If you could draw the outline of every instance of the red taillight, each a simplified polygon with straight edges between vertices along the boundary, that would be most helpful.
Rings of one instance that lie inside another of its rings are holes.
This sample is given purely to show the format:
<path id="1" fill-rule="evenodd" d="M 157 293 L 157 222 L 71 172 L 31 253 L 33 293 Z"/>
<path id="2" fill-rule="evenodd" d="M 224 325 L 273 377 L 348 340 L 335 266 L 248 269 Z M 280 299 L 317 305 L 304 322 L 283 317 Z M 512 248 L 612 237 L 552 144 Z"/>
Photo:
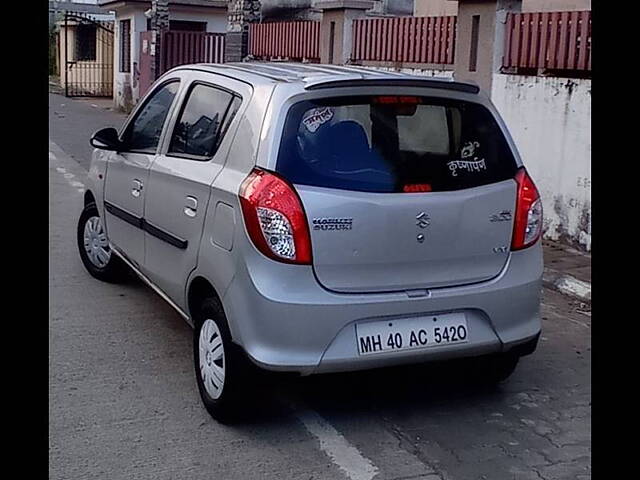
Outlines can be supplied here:
<path id="1" fill-rule="evenodd" d="M 306 217 L 300 199 L 292 186 L 281 178 L 271 173 L 258 169 L 254 169 L 241 185 L 239 195 L 246 227 L 250 237 L 254 244 L 262 253 L 271 258 L 280 261 L 298 264 L 311 264 L 311 247 L 310 236 Z"/>
<path id="2" fill-rule="evenodd" d="M 512 243 L 511 250 L 518 250 L 526 248 L 534 244 L 540 237 L 542 230 L 542 205 L 539 193 L 534 183 L 524 168 L 520 168 L 517 172 L 515 178 L 518 185 Z"/>

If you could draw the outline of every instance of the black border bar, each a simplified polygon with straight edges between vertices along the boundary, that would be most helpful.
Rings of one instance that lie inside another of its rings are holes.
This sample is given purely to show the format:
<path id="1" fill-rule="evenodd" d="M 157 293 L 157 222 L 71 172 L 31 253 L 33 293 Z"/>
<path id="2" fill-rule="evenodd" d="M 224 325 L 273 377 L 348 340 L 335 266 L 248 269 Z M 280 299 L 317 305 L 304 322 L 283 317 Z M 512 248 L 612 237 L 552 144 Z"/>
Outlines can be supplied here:
<path id="1" fill-rule="evenodd" d="M 147 222 L 144 218 L 138 217 L 114 205 L 109 202 L 105 201 L 104 204 L 107 211 L 116 217 L 135 227 L 139 228 L 153 236 L 180 249 L 186 249 L 188 245 L 188 241 L 180 238 Z"/>
<path id="2" fill-rule="evenodd" d="M 357 79 L 355 80 L 337 80 L 314 84 L 305 87 L 306 90 L 315 90 L 342 87 L 344 88 L 349 87 L 365 86 L 370 87 L 379 86 L 416 87 L 449 90 L 478 94 L 480 90 L 478 86 L 467 83 L 425 79 Z"/>

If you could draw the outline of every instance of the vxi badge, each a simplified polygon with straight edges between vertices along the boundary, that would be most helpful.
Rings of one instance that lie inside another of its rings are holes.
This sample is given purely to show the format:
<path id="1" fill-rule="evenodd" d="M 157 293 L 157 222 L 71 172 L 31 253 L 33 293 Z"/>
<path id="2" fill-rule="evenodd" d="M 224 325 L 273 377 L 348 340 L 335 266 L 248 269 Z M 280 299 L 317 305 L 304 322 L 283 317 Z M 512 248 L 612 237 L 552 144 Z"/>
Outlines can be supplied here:
<path id="1" fill-rule="evenodd" d="M 491 215 L 490 218 L 490 222 L 496 222 L 511 221 L 512 217 L 512 214 L 510 210 L 504 210 L 496 214 Z"/>
<path id="2" fill-rule="evenodd" d="M 353 218 L 313 218 L 312 221 L 313 226 L 313 230 L 351 230 L 352 228 Z"/>

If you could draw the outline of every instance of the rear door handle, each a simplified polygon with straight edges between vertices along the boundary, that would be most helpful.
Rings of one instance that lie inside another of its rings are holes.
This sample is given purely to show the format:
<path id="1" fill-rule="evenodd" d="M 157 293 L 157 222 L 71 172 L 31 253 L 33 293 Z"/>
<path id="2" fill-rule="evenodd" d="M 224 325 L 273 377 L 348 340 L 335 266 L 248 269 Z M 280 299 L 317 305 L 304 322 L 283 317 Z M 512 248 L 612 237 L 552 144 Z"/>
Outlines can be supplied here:
<path id="1" fill-rule="evenodd" d="M 140 196 L 141 192 L 143 189 L 143 184 L 140 180 L 136 179 L 135 178 L 132 182 L 132 187 L 131 194 L 136 198 Z"/>
<path id="2" fill-rule="evenodd" d="M 184 214 L 192 218 L 196 216 L 197 210 L 197 203 L 198 205 L 197 198 L 196 198 L 192 196 L 186 196 L 185 201 Z"/>

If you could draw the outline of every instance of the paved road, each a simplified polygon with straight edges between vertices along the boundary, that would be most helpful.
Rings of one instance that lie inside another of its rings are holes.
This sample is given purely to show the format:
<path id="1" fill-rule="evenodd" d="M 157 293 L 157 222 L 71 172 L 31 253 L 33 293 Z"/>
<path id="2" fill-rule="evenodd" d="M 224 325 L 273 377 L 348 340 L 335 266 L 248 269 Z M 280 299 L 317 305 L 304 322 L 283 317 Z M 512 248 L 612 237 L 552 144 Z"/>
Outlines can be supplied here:
<path id="1" fill-rule="evenodd" d="M 257 397 L 255 412 L 247 422 L 232 427 L 219 425 L 209 417 L 200 404 L 192 368 L 191 331 L 187 324 L 153 292 L 135 280 L 125 285 L 104 284 L 90 277 L 83 269 L 75 248 L 75 224 L 80 209 L 88 151 L 84 143 L 93 130 L 123 118 L 82 102 L 51 95 L 50 122 L 50 372 L 49 399 L 50 427 L 50 479 L 295 479 L 306 480 L 431 479 L 465 480 L 486 479 L 590 479 L 590 410 L 591 318 L 560 293 L 544 290 L 543 337 L 537 353 L 524 359 L 511 379 L 499 388 L 489 389 L 465 384 L 460 366 L 436 364 L 430 366 L 296 379 L 278 378 Z"/>
<path id="2" fill-rule="evenodd" d="M 92 133 L 102 128 L 113 127 L 120 129 L 126 118 L 124 114 L 104 108 L 106 104 L 104 99 L 95 100 L 89 99 L 74 100 L 57 94 L 49 93 L 49 135 L 69 156 L 77 161 L 84 168 L 88 170 L 91 156 L 92 148 L 88 141 Z"/>

